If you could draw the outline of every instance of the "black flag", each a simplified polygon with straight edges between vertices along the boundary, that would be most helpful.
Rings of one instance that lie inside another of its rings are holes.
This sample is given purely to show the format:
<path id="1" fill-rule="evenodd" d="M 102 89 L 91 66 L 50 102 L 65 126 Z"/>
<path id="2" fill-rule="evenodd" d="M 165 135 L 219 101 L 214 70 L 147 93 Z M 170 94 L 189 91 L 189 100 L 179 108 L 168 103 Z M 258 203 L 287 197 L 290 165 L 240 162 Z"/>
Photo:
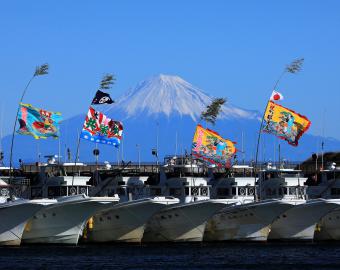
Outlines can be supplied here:
<path id="1" fill-rule="evenodd" d="M 113 101 L 108 93 L 105 93 L 99 90 L 96 93 L 96 94 L 92 102 L 92 105 L 101 104 L 111 104 L 115 102 Z"/>

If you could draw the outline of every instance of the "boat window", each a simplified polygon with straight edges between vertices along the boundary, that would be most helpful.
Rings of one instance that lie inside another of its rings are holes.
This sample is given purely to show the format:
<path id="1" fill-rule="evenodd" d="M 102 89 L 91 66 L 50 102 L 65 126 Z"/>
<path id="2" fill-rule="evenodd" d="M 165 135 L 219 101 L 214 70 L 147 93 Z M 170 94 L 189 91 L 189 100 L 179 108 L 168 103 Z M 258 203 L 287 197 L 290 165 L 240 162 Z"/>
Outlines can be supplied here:
<path id="1" fill-rule="evenodd" d="M 253 196 L 255 193 L 255 188 L 253 187 L 248 187 L 248 191 L 247 194 L 251 196 Z"/>
<path id="2" fill-rule="evenodd" d="M 0 191 L 0 196 L 6 197 L 9 196 L 9 192 L 10 193 L 8 188 L 1 188 Z"/>
<path id="3" fill-rule="evenodd" d="M 294 187 L 290 187 L 289 190 L 289 194 L 292 195 L 296 195 L 296 188 Z"/>
<path id="4" fill-rule="evenodd" d="M 76 195 L 77 193 L 77 187 L 75 186 L 70 186 L 72 187 L 68 187 L 68 195 Z"/>
<path id="5" fill-rule="evenodd" d="M 191 190 L 192 195 L 194 196 L 198 196 L 199 194 L 199 188 L 197 187 L 192 187 Z"/>
<path id="6" fill-rule="evenodd" d="M 87 187 L 85 186 L 81 187 L 79 187 L 79 193 L 81 194 L 85 194 L 86 196 L 88 192 L 87 191 Z"/>
<path id="7" fill-rule="evenodd" d="M 240 196 L 246 196 L 246 187 L 239 187 L 239 192 L 238 192 Z"/>
<path id="8" fill-rule="evenodd" d="M 306 195 L 306 191 L 305 187 L 298 187 L 298 191 L 299 195 Z"/>
<path id="9" fill-rule="evenodd" d="M 237 188 L 236 187 L 232 187 L 232 195 L 237 195 Z"/>
<path id="10" fill-rule="evenodd" d="M 208 187 L 201 187 L 200 190 L 200 195 L 203 196 L 208 196 L 209 195 L 208 192 Z"/>
<path id="11" fill-rule="evenodd" d="M 189 187 L 185 187 L 185 195 L 190 195 L 190 188 Z"/>

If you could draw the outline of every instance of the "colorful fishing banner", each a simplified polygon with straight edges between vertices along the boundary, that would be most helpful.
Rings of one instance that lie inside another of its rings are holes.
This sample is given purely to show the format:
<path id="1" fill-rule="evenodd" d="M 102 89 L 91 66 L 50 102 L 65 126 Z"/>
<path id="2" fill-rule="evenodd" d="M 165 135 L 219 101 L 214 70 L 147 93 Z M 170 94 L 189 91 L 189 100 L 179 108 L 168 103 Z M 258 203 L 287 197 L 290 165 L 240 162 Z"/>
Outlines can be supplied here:
<path id="1" fill-rule="evenodd" d="M 235 143 L 229 140 L 223 138 L 217 133 L 209 129 L 204 129 L 201 125 L 197 125 L 192 145 L 192 155 L 196 157 L 204 160 L 212 164 L 219 166 L 229 166 L 231 157 L 236 153 Z"/>
<path id="2" fill-rule="evenodd" d="M 49 137 L 58 138 L 59 136 L 59 124 L 62 119 L 61 114 L 57 112 L 53 112 L 33 107 L 32 105 L 20 103 L 18 118 L 19 123 L 20 127 L 17 133 L 24 135 L 32 135 L 36 139 L 41 139 L 41 138 L 45 139 Z"/>
<path id="3" fill-rule="evenodd" d="M 121 122 L 112 120 L 102 113 L 93 109 L 94 108 L 90 107 L 83 126 L 83 129 L 80 136 L 82 138 L 93 142 L 116 146 L 117 147 L 119 146 L 122 135 L 123 130 L 123 126 Z"/>
<path id="4" fill-rule="evenodd" d="M 264 126 L 262 130 L 265 132 L 270 133 L 286 141 L 293 146 L 297 146 L 299 138 L 307 131 L 311 124 L 311 123 L 306 117 L 299 114 L 289 109 L 277 104 L 272 101 L 269 101 L 265 114 L 264 119 Z"/>

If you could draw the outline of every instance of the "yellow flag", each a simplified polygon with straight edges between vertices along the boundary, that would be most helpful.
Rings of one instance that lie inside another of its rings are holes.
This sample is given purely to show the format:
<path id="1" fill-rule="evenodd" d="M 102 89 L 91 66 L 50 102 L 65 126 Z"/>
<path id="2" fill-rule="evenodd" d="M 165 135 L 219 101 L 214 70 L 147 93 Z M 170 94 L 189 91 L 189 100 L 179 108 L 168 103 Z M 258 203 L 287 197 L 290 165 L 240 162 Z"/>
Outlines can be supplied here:
<path id="1" fill-rule="evenodd" d="M 196 130 L 193 141 L 192 148 L 192 152 L 193 156 L 197 157 L 206 161 L 212 164 L 215 164 L 219 166 L 228 166 L 230 159 L 236 152 L 235 143 L 229 140 L 223 138 L 216 132 L 209 129 L 204 129 L 201 125 L 197 125 Z"/>
<path id="2" fill-rule="evenodd" d="M 301 115 L 289 109 L 277 104 L 272 101 L 269 101 L 265 114 L 263 131 L 269 133 L 273 134 L 278 137 L 286 141 L 293 146 L 297 146 L 299 138 L 307 131 L 311 124 L 307 117 Z"/>

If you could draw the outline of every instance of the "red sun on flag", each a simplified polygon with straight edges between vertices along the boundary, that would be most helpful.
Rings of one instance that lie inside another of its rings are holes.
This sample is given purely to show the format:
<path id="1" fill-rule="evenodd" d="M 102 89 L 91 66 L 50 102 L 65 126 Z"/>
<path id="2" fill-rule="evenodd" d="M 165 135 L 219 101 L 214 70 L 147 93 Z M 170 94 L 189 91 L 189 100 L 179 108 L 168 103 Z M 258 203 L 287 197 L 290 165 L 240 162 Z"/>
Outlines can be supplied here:
<path id="1" fill-rule="evenodd" d="M 271 95 L 270 100 L 274 101 L 278 101 L 283 100 L 283 95 L 280 93 L 276 91 L 273 91 Z"/>
<path id="2" fill-rule="evenodd" d="M 277 101 L 278 100 L 280 99 L 280 95 L 279 94 L 275 94 L 273 97 L 273 99 Z"/>

